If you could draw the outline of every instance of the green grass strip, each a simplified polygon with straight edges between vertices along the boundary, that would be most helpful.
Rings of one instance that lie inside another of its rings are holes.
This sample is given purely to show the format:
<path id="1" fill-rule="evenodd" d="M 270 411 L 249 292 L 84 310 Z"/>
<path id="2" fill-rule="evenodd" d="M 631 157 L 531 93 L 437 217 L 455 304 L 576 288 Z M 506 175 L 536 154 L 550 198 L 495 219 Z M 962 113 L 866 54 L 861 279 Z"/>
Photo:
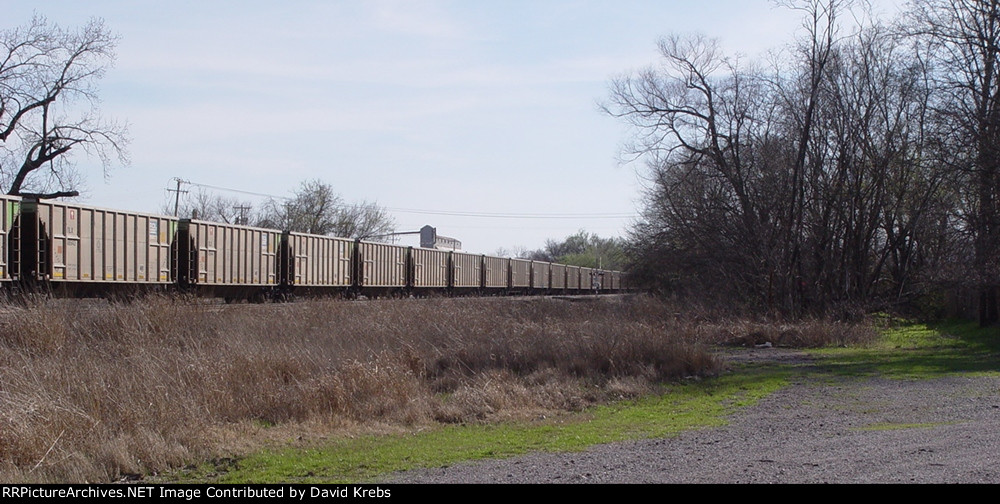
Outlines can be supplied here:
<path id="1" fill-rule="evenodd" d="M 175 476 L 182 482 L 246 483 L 251 482 L 337 483 L 370 481 L 382 474 L 408 469 L 445 466 L 467 460 L 508 457 L 537 451 L 579 451 L 596 444 L 633 439 L 671 436 L 688 429 L 723 425 L 726 417 L 738 408 L 752 404 L 786 384 L 790 371 L 786 369 L 744 369 L 738 373 L 700 382 L 672 386 L 661 395 L 592 408 L 584 413 L 564 416 L 539 423 L 515 423 L 491 425 L 453 425 L 413 434 L 334 440 L 321 447 L 268 450 L 237 461 L 224 469 L 210 464 Z"/>
<path id="2" fill-rule="evenodd" d="M 951 424 L 955 422 L 930 422 L 926 423 L 878 423 L 853 429 L 860 431 L 889 431 L 911 429 L 933 428 L 938 426 Z"/>
<path id="3" fill-rule="evenodd" d="M 975 322 L 961 321 L 949 321 L 935 324 L 908 323 L 886 329 L 878 342 L 864 348 L 831 348 L 816 350 L 813 354 L 821 358 L 820 364 L 835 374 L 850 376 L 878 376 L 896 379 L 925 379 L 962 374 L 967 375 L 986 375 L 1000 372 L 1000 328 L 995 327 L 981 328 Z"/>

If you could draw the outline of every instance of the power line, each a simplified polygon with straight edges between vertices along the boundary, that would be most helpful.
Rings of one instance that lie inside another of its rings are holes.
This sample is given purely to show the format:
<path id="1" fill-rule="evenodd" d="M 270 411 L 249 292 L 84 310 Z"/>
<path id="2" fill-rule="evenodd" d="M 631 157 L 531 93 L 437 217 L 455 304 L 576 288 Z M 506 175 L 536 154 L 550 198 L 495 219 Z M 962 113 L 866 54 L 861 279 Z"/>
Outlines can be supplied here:
<path id="1" fill-rule="evenodd" d="M 627 213 L 503 213 L 456 211 L 401 208 L 384 207 L 389 212 L 460 217 L 491 218 L 500 219 L 618 219 L 639 217 L 637 214 Z M 190 185 L 212 189 L 283 200 L 292 200 L 292 197 L 274 195 L 193 182 L 183 181 Z M 345 207 L 350 206 L 344 203 Z"/>
<path id="2" fill-rule="evenodd" d="M 386 207 L 386 210 L 395 212 L 450 216 L 467 217 L 499 218 L 520 219 L 531 219 L 535 218 L 544 219 L 578 219 L 582 218 L 595 219 L 615 219 L 637 217 L 637 214 L 615 213 L 505 213 L 471 212 L 415 209 L 391 208 Z"/>
<path id="3" fill-rule="evenodd" d="M 291 200 L 293 198 L 286 196 L 280 196 L 263 193 L 260 193 L 242 190 L 223 187 L 199 183 L 187 181 L 183 181 L 190 185 L 207 188 L 218 190 L 238 193 L 264 197 L 275 199 Z"/>

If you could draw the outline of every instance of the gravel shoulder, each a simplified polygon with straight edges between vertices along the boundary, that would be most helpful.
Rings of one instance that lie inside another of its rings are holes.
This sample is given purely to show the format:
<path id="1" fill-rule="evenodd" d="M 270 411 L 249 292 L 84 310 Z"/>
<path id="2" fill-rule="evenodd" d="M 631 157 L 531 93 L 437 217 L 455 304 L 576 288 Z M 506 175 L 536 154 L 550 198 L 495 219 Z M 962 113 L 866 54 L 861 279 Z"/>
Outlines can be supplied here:
<path id="1" fill-rule="evenodd" d="M 803 373 L 793 384 L 732 415 L 727 426 L 685 432 L 676 437 L 607 444 L 576 453 L 541 453 L 501 460 L 482 461 L 392 475 L 387 481 L 402 483 L 1000 483 L 1000 377 L 964 376 L 911 381 L 861 377 L 835 377 Z M 808 358 L 802 353 L 777 349 L 735 351 L 727 356 L 735 361 L 760 360 L 807 363 Z"/>

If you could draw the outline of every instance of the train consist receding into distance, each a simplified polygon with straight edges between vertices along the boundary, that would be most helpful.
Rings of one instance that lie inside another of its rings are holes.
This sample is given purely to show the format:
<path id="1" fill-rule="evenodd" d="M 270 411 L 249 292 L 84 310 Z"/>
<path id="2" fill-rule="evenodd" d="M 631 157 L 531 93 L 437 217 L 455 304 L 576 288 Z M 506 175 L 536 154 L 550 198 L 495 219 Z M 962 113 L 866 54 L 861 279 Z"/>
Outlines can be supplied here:
<path id="1" fill-rule="evenodd" d="M 185 291 L 208 297 L 222 297 L 228 301 L 286 299 L 294 295 L 331 296 L 395 296 L 437 293 L 452 295 L 565 294 L 620 292 L 627 277 L 621 272 L 522 259 L 400 245 L 123 211 L 54 201 L 1 196 L 3 218 L 0 233 L 0 280 L 7 290 L 41 291 L 64 297 L 119 297 L 150 291 Z"/>

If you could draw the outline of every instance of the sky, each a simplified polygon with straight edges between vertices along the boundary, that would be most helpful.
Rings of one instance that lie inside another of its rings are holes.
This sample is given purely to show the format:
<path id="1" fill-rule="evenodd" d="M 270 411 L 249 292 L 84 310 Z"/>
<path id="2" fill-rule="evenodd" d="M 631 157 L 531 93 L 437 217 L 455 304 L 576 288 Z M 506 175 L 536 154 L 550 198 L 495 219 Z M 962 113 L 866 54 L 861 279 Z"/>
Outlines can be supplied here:
<path id="1" fill-rule="evenodd" d="M 657 64 L 656 42 L 666 35 L 699 33 L 718 39 L 725 53 L 751 59 L 793 42 L 801 23 L 799 14 L 767 0 L 564 0 L 440 0 L 128 1 L 0 0 L 1 29 L 25 25 L 35 13 L 63 27 L 76 27 L 98 17 L 120 38 L 115 64 L 100 81 L 101 115 L 129 123 L 129 166 L 117 166 L 104 178 L 99 161 L 77 153 L 74 158 L 86 179 L 80 203 L 143 212 L 159 212 L 172 201 L 173 178 L 241 192 L 210 190 L 260 205 L 267 198 L 246 193 L 288 197 L 307 179 L 329 182 L 347 202 L 371 201 L 389 209 L 400 231 L 412 231 L 430 223 L 442 235 L 457 238 L 469 252 L 493 253 L 499 248 L 542 248 L 547 239 L 560 240 L 582 229 L 604 237 L 623 236 L 642 208 L 642 164 L 621 162 L 621 147 L 630 133 L 623 123 L 600 111 L 612 78 Z M 875 0 L 876 8 L 892 14 L 898 1 Z"/>

